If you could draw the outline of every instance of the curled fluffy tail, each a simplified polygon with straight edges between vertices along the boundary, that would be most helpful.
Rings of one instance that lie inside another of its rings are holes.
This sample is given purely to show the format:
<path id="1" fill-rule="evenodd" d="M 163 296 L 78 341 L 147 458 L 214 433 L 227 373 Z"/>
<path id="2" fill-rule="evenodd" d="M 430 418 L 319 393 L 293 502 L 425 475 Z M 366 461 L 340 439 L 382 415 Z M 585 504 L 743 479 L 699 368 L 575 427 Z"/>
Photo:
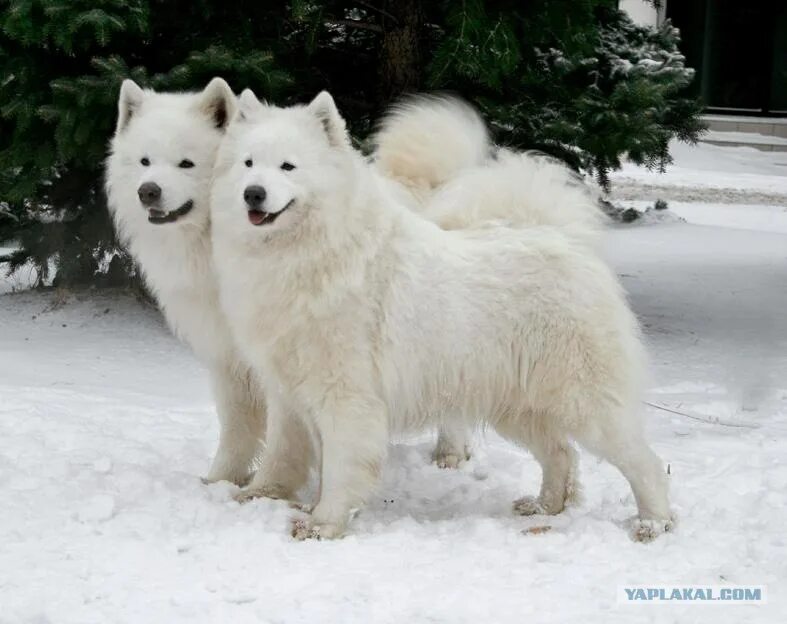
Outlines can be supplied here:
<path id="1" fill-rule="evenodd" d="M 464 229 L 503 224 L 513 227 L 546 226 L 558 227 L 565 233 L 590 244 L 596 244 L 604 219 L 597 198 L 581 179 L 561 162 L 541 154 L 498 149 L 496 154 L 484 121 L 472 106 L 455 97 L 422 95 L 410 98 L 393 107 L 383 119 L 373 139 L 375 147 L 374 162 L 385 179 L 394 181 L 390 188 L 406 204 L 445 229 Z"/>
<path id="2" fill-rule="evenodd" d="M 467 103 L 449 96 L 426 96 L 420 95 L 406 100 L 394 106 L 384 117 L 373 139 L 375 147 L 374 160 L 381 173 L 403 185 L 422 202 L 427 201 L 432 191 L 453 179 L 464 170 L 484 163 L 489 157 L 492 146 L 486 126 L 477 111 Z"/>

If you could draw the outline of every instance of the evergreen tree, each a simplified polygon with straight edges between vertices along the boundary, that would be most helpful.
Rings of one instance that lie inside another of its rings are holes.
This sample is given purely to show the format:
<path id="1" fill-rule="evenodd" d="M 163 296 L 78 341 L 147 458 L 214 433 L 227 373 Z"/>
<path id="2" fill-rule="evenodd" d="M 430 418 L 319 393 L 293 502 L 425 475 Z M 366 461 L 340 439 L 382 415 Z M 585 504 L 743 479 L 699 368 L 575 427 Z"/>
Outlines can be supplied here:
<path id="1" fill-rule="evenodd" d="M 383 107 L 403 92 L 431 89 L 453 90 L 475 102 L 490 120 L 497 140 L 512 147 L 541 149 L 595 175 L 603 183 L 625 153 L 636 162 L 657 167 L 669 162 L 668 141 L 673 137 L 694 141 L 701 128 L 697 103 L 680 95 L 692 77 L 677 49 L 678 33 L 668 23 L 656 29 L 635 26 L 610 0 L 462 0 L 294 0 L 290 2 L 107 0 L 3 0 L 0 30 L 0 240 L 15 239 L 20 249 L 3 259 L 11 270 L 30 262 L 39 268 L 39 278 L 65 284 L 124 281 L 134 269 L 114 239 L 102 189 L 102 166 L 114 122 L 119 85 L 126 76 L 155 89 L 200 89 L 214 75 L 224 76 L 237 91 L 248 86 L 267 99 L 283 104 L 306 100 L 321 88 L 331 89 L 356 135 L 362 139 Z"/>
<path id="2" fill-rule="evenodd" d="M 600 183 L 607 187 L 609 170 L 619 168 L 624 154 L 637 164 L 662 168 L 669 163 L 668 142 L 673 137 L 692 142 L 703 129 L 700 103 L 684 96 L 684 89 L 692 80 L 694 71 L 685 67 L 683 55 L 678 51 L 679 33 L 668 21 L 657 28 L 636 26 L 626 14 L 603 2 L 575 2 L 572 19 L 567 19 L 568 3 L 543 3 L 543 7 L 521 2 L 522 8 L 506 8 L 507 3 L 472 1 L 460 3 L 449 16 L 450 35 L 441 42 L 430 68 L 430 85 L 470 92 L 496 128 L 498 141 L 514 146 L 536 148 L 559 157 L 575 168 L 595 173 Z"/>

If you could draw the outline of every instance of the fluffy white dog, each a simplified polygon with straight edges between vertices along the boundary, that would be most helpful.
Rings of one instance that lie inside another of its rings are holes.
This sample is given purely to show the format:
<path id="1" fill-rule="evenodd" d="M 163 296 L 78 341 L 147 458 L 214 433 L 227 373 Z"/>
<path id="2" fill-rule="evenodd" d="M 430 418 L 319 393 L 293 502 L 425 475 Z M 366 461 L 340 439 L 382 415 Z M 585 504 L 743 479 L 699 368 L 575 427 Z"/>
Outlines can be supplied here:
<path id="1" fill-rule="evenodd" d="M 219 446 L 207 476 L 208 481 L 228 480 L 237 484 L 247 483 L 253 471 L 266 426 L 264 402 L 248 367 L 242 363 L 218 303 L 218 292 L 212 264 L 208 200 L 217 147 L 236 108 L 236 98 L 225 81 L 217 77 L 200 93 L 159 93 L 142 89 L 129 79 L 123 82 L 119 98 L 117 127 L 106 166 L 106 186 L 109 205 L 118 231 L 143 272 L 145 280 L 162 309 L 172 331 L 187 343 L 210 370 L 221 428 Z"/>
<path id="2" fill-rule="evenodd" d="M 215 265 L 219 273 L 221 303 L 246 360 L 253 365 L 264 385 L 269 409 L 268 447 L 252 486 L 273 491 L 297 488 L 305 476 L 301 467 L 310 453 L 297 427 L 304 425 L 312 432 L 321 468 L 321 496 L 308 519 L 295 525 L 296 538 L 342 536 L 353 511 L 365 502 L 378 479 L 391 431 L 459 421 L 470 427 L 478 420 L 531 451 L 544 469 L 540 495 L 517 500 L 514 507 L 520 514 L 559 513 L 575 487 L 576 459 L 572 438 L 618 467 L 631 484 L 639 510 L 634 537 L 647 541 L 672 526 L 662 463 L 645 442 L 637 408 L 644 359 L 637 325 L 614 274 L 583 243 L 547 225 L 524 230 L 501 227 L 467 231 L 445 231 L 400 205 L 370 166 L 350 146 L 343 121 L 328 93 L 322 93 L 308 106 L 282 110 L 263 105 L 247 90 L 219 151 L 211 202 Z"/>

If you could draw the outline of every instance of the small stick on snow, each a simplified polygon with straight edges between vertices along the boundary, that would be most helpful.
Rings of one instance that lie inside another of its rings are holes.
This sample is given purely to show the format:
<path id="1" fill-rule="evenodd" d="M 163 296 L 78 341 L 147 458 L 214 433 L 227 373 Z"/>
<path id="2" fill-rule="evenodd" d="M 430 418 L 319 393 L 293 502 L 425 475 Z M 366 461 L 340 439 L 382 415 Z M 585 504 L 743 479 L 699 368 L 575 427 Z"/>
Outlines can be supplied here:
<path id="1" fill-rule="evenodd" d="M 677 410 L 658 404 L 647 401 L 643 401 L 643 403 L 654 408 L 685 417 L 708 424 L 719 425 L 729 427 L 755 429 L 760 428 L 760 424 L 746 423 L 738 421 L 729 421 L 718 417 L 695 414 Z"/>
<path id="2" fill-rule="evenodd" d="M 533 526 L 522 530 L 521 533 L 524 535 L 534 535 L 543 534 L 547 532 L 551 531 L 552 527 L 551 525 L 543 525 L 541 526 Z"/>

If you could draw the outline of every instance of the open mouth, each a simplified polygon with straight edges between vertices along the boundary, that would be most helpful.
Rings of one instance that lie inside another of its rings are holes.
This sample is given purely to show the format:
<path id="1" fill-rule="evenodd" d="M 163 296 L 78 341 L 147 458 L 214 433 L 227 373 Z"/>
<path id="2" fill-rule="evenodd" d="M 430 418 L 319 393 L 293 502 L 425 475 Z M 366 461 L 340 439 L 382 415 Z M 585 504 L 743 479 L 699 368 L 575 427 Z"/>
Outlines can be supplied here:
<path id="1" fill-rule="evenodd" d="M 289 208 L 292 206 L 295 200 L 293 198 L 283 209 L 278 212 L 273 213 L 254 209 L 248 211 L 248 218 L 250 223 L 255 226 L 259 226 L 268 224 L 272 224 L 275 220 Z"/>
<path id="2" fill-rule="evenodd" d="M 148 208 L 148 221 L 153 224 L 162 224 L 174 222 L 191 211 L 194 205 L 193 200 L 187 200 L 182 206 L 175 210 L 170 212 L 166 212 L 153 208 Z"/>

